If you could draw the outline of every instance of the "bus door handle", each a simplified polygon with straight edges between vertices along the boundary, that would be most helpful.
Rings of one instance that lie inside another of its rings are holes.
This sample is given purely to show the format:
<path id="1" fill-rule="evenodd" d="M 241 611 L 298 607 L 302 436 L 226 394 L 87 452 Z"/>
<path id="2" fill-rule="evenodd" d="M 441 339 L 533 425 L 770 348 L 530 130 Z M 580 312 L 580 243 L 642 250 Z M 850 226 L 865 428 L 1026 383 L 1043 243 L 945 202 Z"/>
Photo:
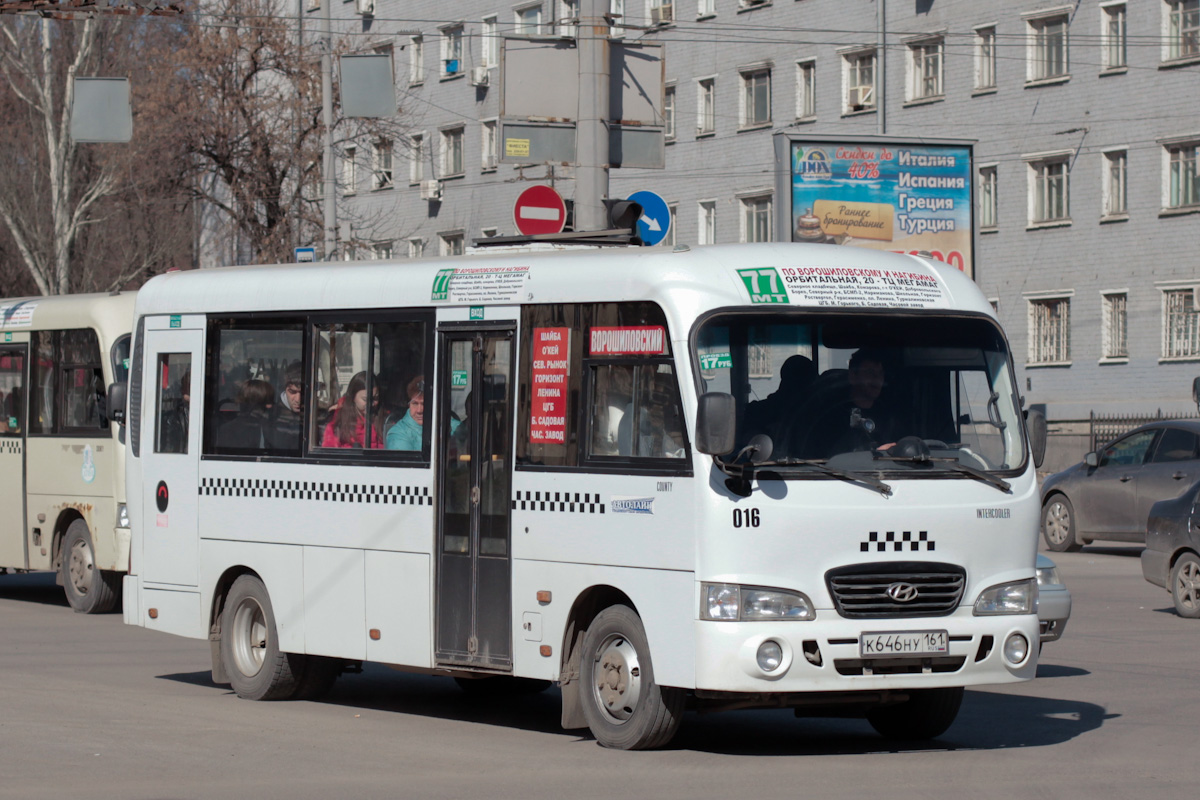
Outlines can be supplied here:
<path id="1" fill-rule="evenodd" d="M 471 490 L 471 500 L 472 504 L 478 505 L 480 501 L 480 490 L 479 486 L 473 486 Z"/>

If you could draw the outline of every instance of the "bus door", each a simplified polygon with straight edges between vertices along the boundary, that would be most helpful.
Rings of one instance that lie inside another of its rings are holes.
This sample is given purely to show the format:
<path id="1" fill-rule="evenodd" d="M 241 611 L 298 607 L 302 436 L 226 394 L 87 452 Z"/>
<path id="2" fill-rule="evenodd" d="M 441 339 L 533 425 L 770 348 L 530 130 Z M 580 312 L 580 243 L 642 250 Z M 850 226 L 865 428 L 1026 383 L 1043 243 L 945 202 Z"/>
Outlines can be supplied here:
<path id="1" fill-rule="evenodd" d="M 25 456 L 27 360 L 27 344 L 0 344 L 0 567 L 27 568 L 28 561 L 25 512 Z"/>
<path id="2" fill-rule="evenodd" d="M 510 510 L 512 457 L 514 329 L 463 328 L 441 331 L 437 389 L 438 429 L 437 453 L 440 470 L 436 618 L 436 650 L 438 663 L 511 670 L 511 555 Z"/>
<path id="3" fill-rule="evenodd" d="M 201 318 L 171 317 L 170 323 L 181 327 L 167 328 L 168 318 L 146 319 L 143 402 L 141 450 L 143 482 L 143 577 L 148 582 L 193 586 L 198 584 L 198 515 L 200 426 L 204 363 L 204 332 Z M 184 328 L 182 322 L 197 320 Z"/>

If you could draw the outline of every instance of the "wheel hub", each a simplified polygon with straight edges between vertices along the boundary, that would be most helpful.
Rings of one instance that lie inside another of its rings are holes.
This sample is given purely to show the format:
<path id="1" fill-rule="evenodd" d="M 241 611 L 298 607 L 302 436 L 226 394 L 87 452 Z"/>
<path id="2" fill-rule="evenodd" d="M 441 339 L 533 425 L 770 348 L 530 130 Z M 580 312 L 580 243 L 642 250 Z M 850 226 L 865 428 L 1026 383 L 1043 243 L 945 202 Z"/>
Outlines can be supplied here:
<path id="1" fill-rule="evenodd" d="M 625 637 L 611 636 L 601 645 L 594 667 L 594 693 L 600 707 L 608 714 L 610 721 L 619 724 L 628 720 L 636 710 L 641 687 L 641 672 L 637 652 Z"/>
<path id="2" fill-rule="evenodd" d="M 73 589 L 80 595 L 86 595 L 90 589 L 94 567 L 90 549 L 84 541 L 76 541 L 69 552 L 68 570 Z"/>
<path id="3" fill-rule="evenodd" d="M 1182 567 L 1177 578 L 1177 591 L 1181 604 L 1189 609 L 1195 609 L 1200 601 L 1197 590 L 1197 585 L 1200 581 L 1200 567 L 1189 562 Z"/>

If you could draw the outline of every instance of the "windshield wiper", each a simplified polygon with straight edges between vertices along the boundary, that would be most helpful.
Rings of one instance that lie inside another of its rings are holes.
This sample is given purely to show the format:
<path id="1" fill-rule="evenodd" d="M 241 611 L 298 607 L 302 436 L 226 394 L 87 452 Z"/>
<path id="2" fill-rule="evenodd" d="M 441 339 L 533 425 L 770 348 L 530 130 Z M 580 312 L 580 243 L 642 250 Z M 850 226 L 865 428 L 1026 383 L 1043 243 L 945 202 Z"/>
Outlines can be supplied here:
<path id="1" fill-rule="evenodd" d="M 963 464 L 951 457 L 934 457 L 926 455 L 902 456 L 887 456 L 877 452 L 873 458 L 880 460 L 904 463 L 925 464 L 933 465 L 935 463 L 992 485 L 1006 493 L 1010 492 L 1011 486 L 1007 481 L 984 471 Z"/>
<path id="2" fill-rule="evenodd" d="M 868 486 L 876 490 L 884 497 L 889 497 L 892 493 L 891 486 L 881 481 L 860 473 L 840 470 L 835 468 L 829 467 L 823 459 L 800 459 L 786 458 L 774 461 L 760 462 L 754 466 L 758 468 L 774 466 L 810 466 L 825 474 L 850 482 Z"/>

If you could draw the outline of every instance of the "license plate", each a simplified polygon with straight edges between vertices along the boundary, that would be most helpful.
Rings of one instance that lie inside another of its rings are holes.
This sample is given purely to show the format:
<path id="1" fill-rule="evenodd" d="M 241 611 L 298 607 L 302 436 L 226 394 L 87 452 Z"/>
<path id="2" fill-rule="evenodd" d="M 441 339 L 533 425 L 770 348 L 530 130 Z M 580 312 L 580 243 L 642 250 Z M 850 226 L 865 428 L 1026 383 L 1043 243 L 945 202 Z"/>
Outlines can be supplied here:
<path id="1" fill-rule="evenodd" d="M 864 658 L 894 657 L 948 654 L 948 636 L 946 631 L 898 631 L 896 632 L 864 633 L 860 639 L 860 656 Z"/>

